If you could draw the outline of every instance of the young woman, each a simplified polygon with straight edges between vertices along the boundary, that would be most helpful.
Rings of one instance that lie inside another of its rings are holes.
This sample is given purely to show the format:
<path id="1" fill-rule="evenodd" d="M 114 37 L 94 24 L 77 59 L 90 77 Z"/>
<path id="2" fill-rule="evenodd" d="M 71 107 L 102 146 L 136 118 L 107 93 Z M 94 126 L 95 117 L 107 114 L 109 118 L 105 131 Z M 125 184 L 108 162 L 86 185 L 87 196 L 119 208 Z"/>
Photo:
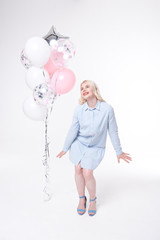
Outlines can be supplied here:
<path id="1" fill-rule="evenodd" d="M 71 161 L 75 166 L 75 180 L 77 189 L 79 196 L 79 204 L 77 210 L 78 214 L 83 215 L 86 210 L 86 203 L 87 199 L 85 195 L 85 185 L 87 189 L 90 197 L 90 202 L 88 212 L 89 216 L 95 215 L 96 211 L 96 183 L 95 179 L 93 175 L 93 170 L 98 167 L 105 153 L 105 149 L 107 136 L 108 131 L 110 138 L 118 159 L 118 163 L 120 163 L 120 159 L 122 159 L 128 163 L 132 160 L 128 153 L 122 152 L 120 141 L 118 134 L 118 127 L 116 121 L 113 107 L 102 99 L 99 89 L 95 82 L 90 80 L 85 80 L 80 84 L 80 88 L 81 96 L 79 100 L 79 105 L 75 109 L 72 123 L 65 140 L 64 145 L 61 152 L 56 156 L 60 158 L 70 149 L 69 156 Z"/>

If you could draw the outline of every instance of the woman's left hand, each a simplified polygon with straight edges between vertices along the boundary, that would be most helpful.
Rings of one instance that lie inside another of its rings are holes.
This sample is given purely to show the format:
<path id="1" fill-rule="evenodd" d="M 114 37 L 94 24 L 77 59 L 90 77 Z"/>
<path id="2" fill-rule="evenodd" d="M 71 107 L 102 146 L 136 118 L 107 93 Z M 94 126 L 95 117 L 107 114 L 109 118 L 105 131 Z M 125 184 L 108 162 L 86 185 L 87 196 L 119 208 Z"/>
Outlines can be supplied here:
<path id="1" fill-rule="evenodd" d="M 131 160 L 132 162 L 132 158 L 129 156 L 128 155 L 130 154 L 126 153 L 123 152 L 121 155 L 117 155 L 118 163 L 120 163 L 120 159 L 122 159 L 127 162 L 130 163 Z M 128 160 L 129 160 L 129 161 L 128 162 Z"/>

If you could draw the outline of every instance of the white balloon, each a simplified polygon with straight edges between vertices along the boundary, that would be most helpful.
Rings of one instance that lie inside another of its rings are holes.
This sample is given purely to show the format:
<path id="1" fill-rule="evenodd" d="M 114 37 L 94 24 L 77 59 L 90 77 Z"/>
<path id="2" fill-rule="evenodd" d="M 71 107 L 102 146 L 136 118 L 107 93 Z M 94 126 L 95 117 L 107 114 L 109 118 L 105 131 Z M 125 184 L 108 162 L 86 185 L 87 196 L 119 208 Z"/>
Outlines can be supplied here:
<path id="1" fill-rule="evenodd" d="M 26 42 L 24 50 L 27 57 L 34 66 L 40 67 L 44 66 L 47 62 L 49 58 L 51 53 L 51 49 L 49 45 L 46 40 L 45 40 L 41 37 L 32 37 Z"/>
<path id="2" fill-rule="evenodd" d="M 58 45 L 58 44 L 57 40 L 53 39 L 50 41 L 50 45 L 52 49 L 57 49 Z"/>
<path id="3" fill-rule="evenodd" d="M 26 83 L 29 88 L 33 90 L 37 85 L 48 82 L 50 79 L 48 72 L 43 68 L 40 68 L 38 67 L 33 66 L 31 67 L 26 71 L 26 75 L 25 77 Z"/>
<path id="4" fill-rule="evenodd" d="M 28 96 L 30 97 L 26 98 L 23 104 L 23 110 L 26 116 L 33 120 L 40 121 L 41 121 L 45 120 L 47 109 L 46 107 L 39 105 L 35 102 L 32 96 Z"/>

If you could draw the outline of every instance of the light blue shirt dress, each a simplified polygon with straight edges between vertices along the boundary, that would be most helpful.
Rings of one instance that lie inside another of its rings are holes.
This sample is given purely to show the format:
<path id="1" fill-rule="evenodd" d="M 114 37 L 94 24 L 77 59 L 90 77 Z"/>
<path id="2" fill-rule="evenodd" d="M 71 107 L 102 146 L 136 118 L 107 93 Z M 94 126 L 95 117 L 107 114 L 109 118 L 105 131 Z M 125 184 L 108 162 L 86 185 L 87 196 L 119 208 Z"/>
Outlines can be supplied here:
<path id="1" fill-rule="evenodd" d="M 116 121 L 113 107 L 109 104 L 105 102 L 102 102 L 98 100 L 95 108 L 91 109 L 86 102 L 82 105 L 79 104 L 74 111 L 72 123 L 65 140 L 62 150 L 66 152 L 69 150 L 69 157 L 72 163 L 76 165 L 81 161 L 81 167 L 93 170 L 99 165 L 104 156 L 106 147 L 107 133 L 108 132 L 114 149 L 117 155 L 122 154 L 122 150 L 118 133 L 118 127 Z"/>

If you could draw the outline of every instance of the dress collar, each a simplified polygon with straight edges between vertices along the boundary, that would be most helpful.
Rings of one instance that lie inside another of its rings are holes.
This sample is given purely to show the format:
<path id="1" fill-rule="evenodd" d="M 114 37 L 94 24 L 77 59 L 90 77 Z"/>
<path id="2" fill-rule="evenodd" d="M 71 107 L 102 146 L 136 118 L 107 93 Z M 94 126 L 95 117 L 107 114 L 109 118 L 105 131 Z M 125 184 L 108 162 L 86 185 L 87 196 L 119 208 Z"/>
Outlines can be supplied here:
<path id="1" fill-rule="evenodd" d="M 92 110 L 96 109 L 96 110 L 100 111 L 100 103 L 101 103 L 98 99 L 96 106 L 92 109 L 89 107 L 87 101 L 84 103 L 84 108 L 85 112 L 87 110 Z"/>

